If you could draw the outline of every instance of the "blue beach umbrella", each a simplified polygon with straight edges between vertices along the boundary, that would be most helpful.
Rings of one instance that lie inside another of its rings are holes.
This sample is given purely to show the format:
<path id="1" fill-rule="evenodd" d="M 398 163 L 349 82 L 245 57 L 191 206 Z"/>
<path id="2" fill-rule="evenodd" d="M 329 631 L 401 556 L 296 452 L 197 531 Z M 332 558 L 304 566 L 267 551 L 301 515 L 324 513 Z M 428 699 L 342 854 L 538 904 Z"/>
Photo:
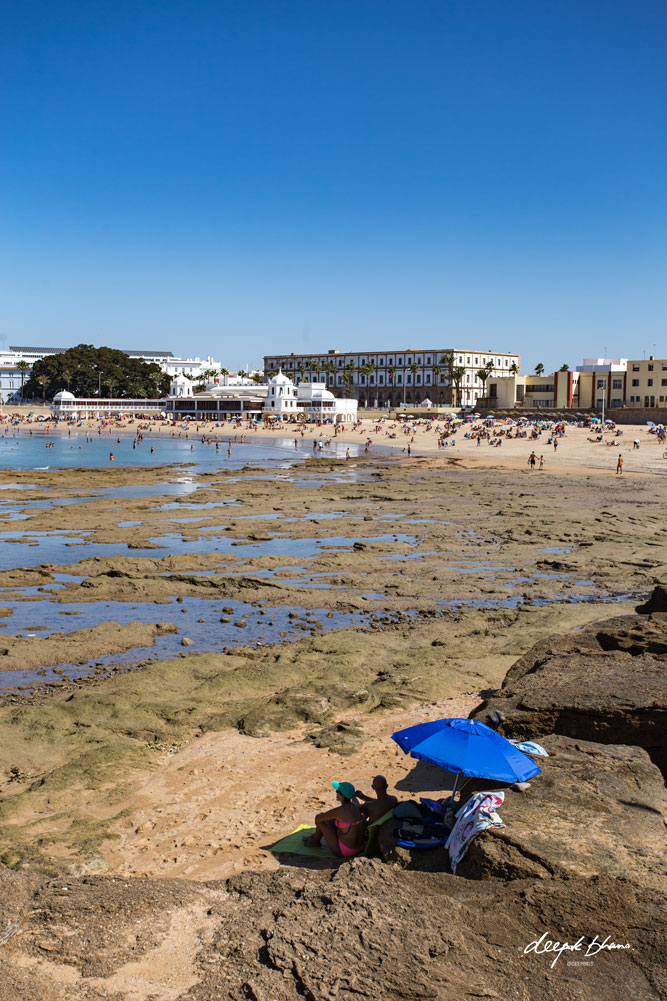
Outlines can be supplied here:
<path id="1" fill-rule="evenodd" d="M 527 755 L 520 751 L 505 738 L 481 722 L 464 718 L 450 718 L 420 724 L 395 732 L 392 737 L 403 751 L 418 759 L 438 765 L 452 772 L 462 774 L 468 777 L 487 779 L 510 783 L 525 781 L 540 773 L 540 769 Z"/>

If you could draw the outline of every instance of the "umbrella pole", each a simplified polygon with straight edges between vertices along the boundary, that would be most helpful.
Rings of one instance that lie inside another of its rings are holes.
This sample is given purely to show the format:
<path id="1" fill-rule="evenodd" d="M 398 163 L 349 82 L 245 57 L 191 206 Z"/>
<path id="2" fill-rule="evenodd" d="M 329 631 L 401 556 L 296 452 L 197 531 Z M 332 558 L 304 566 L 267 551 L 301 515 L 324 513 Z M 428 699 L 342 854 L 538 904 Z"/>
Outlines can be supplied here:
<path id="1" fill-rule="evenodd" d="M 456 776 L 454 785 L 451 796 L 451 800 L 453 800 L 457 792 L 459 779 L 461 773 L 457 773 Z"/>

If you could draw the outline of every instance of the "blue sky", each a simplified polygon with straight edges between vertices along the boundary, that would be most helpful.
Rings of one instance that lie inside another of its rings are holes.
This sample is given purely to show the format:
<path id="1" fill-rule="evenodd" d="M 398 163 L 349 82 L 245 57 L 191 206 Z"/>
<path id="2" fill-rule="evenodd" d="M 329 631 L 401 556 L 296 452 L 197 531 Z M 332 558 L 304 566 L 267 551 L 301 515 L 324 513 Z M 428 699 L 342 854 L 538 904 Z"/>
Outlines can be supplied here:
<path id="1" fill-rule="evenodd" d="M 524 370 L 578 363 L 583 355 L 667 353 L 664 334 L 667 311 L 667 70 L 664 55 L 667 9 L 663 3 L 465 0 L 272 0 L 160 0 L 4 0 L 0 47 L 0 344 L 68 345 L 82 342 L 216 355 L 229 367 L 258 362 L 266 351 L 465 346 L 521 352 Z"/>

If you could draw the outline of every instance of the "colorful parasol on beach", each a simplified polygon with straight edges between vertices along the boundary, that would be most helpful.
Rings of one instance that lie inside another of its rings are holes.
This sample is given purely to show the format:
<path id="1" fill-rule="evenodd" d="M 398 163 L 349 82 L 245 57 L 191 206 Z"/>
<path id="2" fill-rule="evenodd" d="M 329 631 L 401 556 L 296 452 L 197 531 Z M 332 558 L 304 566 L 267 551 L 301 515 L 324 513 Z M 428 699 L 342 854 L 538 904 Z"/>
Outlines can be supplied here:
<path id="1" fill-rule="evenodd" d="M 509 741 L 483 723 L 466 718 L 448 718 L 415 725 L 394 733 L 392 738 L 406 754 L 465 776 L 511 783 L 525 781 L 540 773 L 540 769 L 527 755 L 520 751 Z"/>

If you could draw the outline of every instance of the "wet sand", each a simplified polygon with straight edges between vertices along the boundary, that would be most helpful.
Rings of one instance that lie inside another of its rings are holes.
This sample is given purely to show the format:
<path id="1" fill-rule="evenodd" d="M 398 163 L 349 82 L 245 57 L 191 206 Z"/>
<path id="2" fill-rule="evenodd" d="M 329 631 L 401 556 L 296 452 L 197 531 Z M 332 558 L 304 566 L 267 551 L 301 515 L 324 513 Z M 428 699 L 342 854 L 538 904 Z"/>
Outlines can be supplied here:
<path id="1" fill-rule="evenodd" d="M 434 446 L 434 456 L 412 460 L 312 460 L 286 477 L 218 472 L 194 476 L 195 491 L 176 496 L 161 486 L 183 477 L 183 469 L 80 471 L 74 483 L 71 471 L 2 473 L 0 483 L 17 484 L 0 497 L 30 517 L 4 526 L 14 532 L 66 532 L 69 540 L 120 547 L 118 553 L 77 560 L 85 549 L 74 546 L 71 561 L 0 573 L 3 634 L 23 601 L 42 603 L 44 623 L 64 607 L 101 610 L 108 601 L 155 607 L 154 623 L 171 623 L 174 643 L 191 640 L 186 651 L 156 660 L 136 656 L 128 633 L 122 670 L 81 666 L 84 676 L 31 687 L 31 697 L 13 687 L 0 708 L 0 813 L 4 826 L 0 856 L 5 862 L 84 871 L 144 872 L 212 878 L 247 864 L 275 864 L 258 848 L 304 821 L 327 799 L 330 778 L 349 776 L 364 789 L 375 769 L 385 771 L 393 785 L 409 768 L 388 739 L 393 729 L 433 714 L 467 713 L 483 690 L 497 686 L 511 663 L 538 639 L 604 617 L 611 598 L 618 613 L 629 610 L 664 575 L 667 558 L 660 477 L 650 472 L 604 481 L 582 461 L 573 475 L 469 464 Z M 66 639 L 21 635 L 10 642 L 12 663 L 29 656 L 31 665 L 52 669 L 55 646 L 72 647 Z M 245 637 L 284 606 L 299 608 L 295 642 L 267 626 L 261 646 Z M 193 598 L 211 604 L 198 633 L 186 637 L 179 619 Z M 100 658 L 117 632 L 107 623 L 107 633 L 80 629 L 81 661 L 88 642 Z M 325 631 L 312 612 L 364 615 L 356 627 Z M 151 496 L 91 497 L 93 491 L 143 483 Z M 245 602 L 243 629 L 223 610 L 227 602 Z M 75 498 L 71 506 L 30 507 L 31 500 Z M 77 630 L 76 617 L 61 618 L 61 632 Z M 17 565 L 26 545 L 14 545 Z"/>

